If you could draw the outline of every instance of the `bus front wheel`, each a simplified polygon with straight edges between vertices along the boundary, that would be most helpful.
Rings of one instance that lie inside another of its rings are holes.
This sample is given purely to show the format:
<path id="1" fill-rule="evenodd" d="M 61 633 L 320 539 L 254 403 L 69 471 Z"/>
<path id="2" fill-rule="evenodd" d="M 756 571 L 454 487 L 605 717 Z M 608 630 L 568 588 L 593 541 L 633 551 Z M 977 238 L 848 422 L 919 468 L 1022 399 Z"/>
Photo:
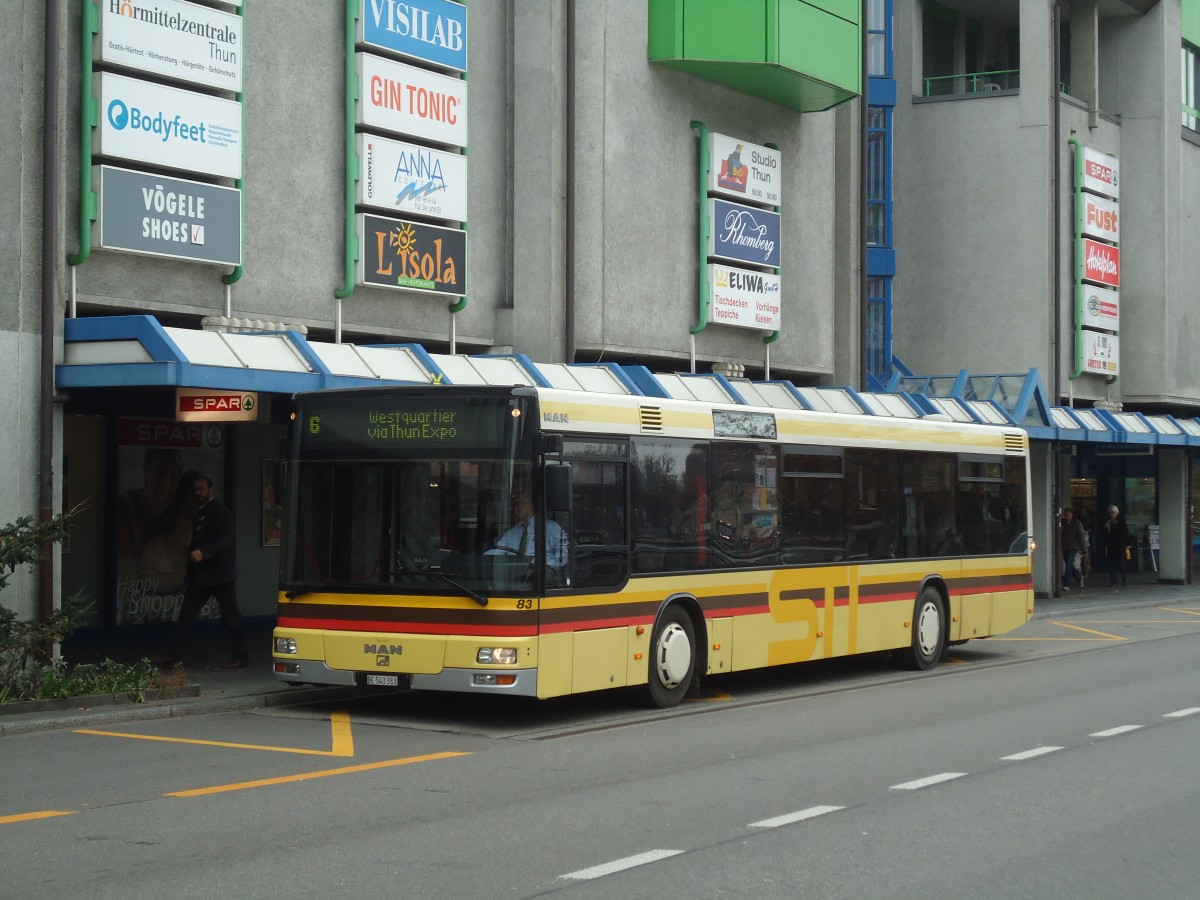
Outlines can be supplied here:
<path id="1" fill-rule="evenodd" d="M 932 669 L 940 659 L 945 643 L 945 618 L 941 595 L 933 587 L 927 587 L 922 590 L 915 603 L 912 624 L 912 638 L 910 655 L 906 661 L 911 668 L 922 671 Z"/>
<path id="2" fill-rule="evenodd" d="M 648 699 L 651 705 L 660 708 L 668 708 L 677 705 L 685 696 L 693 679 L 696 664 L 695 633 L 691 619 L 680 606 L 672 606 L 667 609 L 656 624 L 651 640 L 649 668 Z"/>

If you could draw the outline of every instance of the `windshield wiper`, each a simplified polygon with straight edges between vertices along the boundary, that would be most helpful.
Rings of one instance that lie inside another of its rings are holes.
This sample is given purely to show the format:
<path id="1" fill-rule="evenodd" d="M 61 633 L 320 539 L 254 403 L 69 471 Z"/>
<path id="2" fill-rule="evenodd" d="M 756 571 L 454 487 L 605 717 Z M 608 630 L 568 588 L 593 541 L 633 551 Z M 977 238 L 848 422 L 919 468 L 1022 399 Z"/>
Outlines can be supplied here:
<path id="1" fill-rule="evenodd" d="M 487 597 L 461 584 L 438 570 L 430 569 L 413 569 L 401 567 L 395 570 L 396 574 L 407 575 L 419 575 L 440 580 L 452 586 L 465 596 L 471 598 L 481 606 L 487 606 L 489 602 Z"/>

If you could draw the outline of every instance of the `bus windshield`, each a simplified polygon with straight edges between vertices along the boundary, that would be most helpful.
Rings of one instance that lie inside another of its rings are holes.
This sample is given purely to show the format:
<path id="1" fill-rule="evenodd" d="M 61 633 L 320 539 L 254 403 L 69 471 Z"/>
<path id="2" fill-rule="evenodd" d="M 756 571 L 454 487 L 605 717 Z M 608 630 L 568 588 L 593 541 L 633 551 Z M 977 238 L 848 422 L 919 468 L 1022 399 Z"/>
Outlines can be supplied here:
<path id="1" fill-rule="evenodd" d="M 534 589 L 533 560 L 496 546 L 503 536 L 519 525 L 518 495 L 528 497 L 532 486 L 531 401 L 506 394 L 458 396 L 445 387 L 430 393 L 406 394 L 333 393 L 299 398 L 289 484 L 290 543 L 285 564 L 284 589 L 294 593 L 339 590 L 421 593 L 459 593 L 485 603 L 489 594 L 528 594 Z"/>

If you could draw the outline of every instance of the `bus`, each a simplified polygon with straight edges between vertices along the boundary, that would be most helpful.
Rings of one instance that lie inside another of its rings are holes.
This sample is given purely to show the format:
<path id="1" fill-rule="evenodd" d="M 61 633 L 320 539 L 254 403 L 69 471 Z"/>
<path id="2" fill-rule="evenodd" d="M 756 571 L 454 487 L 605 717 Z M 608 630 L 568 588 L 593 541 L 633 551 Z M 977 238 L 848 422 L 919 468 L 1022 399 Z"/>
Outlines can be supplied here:
<path id="1" fill-rule="evenodd" d="M 314 391 L 295 395 L 285 467 L 286 499 L 273 671 L 284 682 L 553 697 L 613 688 L 637 688 L 653 707 L 671 708 L 710 675 L 891 650 L 917 671 L 934 667 L 948 645 L 1005 633 L 1029 621 L 1033 613 L 1028 437 L 1020 427 L 955 423 L 947 417 L 899 418 L 566 390 L 536 386 L 413 386 Z"/>

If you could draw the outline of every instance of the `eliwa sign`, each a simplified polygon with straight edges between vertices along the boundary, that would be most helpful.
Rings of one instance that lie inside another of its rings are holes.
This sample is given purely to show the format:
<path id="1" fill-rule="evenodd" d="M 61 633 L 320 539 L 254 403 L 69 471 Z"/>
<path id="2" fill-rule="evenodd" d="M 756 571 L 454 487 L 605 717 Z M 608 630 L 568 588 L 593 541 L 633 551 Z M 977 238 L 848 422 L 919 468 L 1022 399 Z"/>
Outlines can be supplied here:
<path id="1" fill-rule="evenodd" d="M 243 21 L 241 16 L 180 0 L 99 0 L 99 30 L 94 40 L 94 56 L 99 61 L 211 88 L 233 92 L 242 91 Z"/>

